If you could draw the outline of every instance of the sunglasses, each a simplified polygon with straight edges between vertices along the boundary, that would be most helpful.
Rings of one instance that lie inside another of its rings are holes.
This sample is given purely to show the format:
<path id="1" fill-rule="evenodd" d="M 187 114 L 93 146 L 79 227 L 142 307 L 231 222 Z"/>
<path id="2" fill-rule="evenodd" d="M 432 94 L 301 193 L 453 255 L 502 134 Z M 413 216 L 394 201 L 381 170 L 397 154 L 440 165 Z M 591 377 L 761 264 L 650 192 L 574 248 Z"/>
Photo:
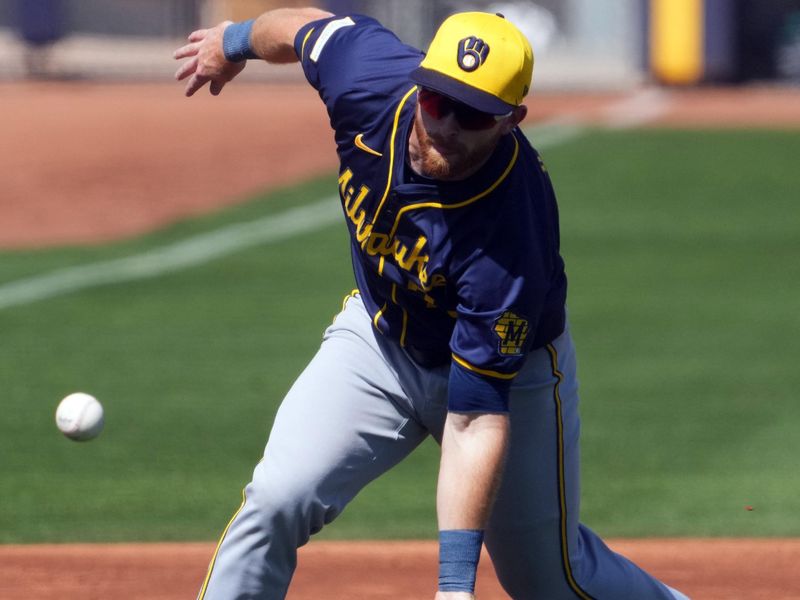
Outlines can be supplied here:
<path id="1" fill-rule="evenodd" d="M 491 129 L 499 122 L 509 116 L 511 112 L 504 115 L 494 115 L 477 110 L 433 91 L 421 87 L 418 91 L 418 101 L 422 109 L 433 118 L 439 120 L 452 113 L 461 129 L 474 131 Z"/>

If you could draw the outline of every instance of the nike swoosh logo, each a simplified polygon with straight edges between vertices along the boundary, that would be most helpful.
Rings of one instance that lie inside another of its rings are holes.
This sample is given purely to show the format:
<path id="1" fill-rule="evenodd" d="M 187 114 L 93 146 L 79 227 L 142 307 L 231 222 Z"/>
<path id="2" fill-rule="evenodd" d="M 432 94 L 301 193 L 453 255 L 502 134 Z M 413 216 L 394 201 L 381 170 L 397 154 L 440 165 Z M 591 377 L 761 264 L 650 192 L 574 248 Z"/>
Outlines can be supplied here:
<path id="1" fill-rule="evenodd" d="M 382 153 L 376 151 L 367 146 L 363 141 L 364 134 L 360 133 L 355 137 L 354 142 L 355 146 L 363 151 L 364 151 L 375 156 L 382 157 Z"/>

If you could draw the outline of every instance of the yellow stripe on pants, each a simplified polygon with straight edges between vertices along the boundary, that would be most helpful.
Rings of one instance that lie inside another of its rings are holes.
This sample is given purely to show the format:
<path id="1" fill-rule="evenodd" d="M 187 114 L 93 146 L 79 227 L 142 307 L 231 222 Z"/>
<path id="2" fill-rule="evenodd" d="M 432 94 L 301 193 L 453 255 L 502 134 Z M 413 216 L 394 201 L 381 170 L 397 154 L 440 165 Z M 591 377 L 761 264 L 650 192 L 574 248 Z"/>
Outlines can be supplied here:
<path id="1" fill-rule="evenodd" d="M 568 584 L 574 593 L 582 600 L 596 600 L 582 589 L 575 579 L 570 560 L 568 540 L 567 513 L 565 460 L 564 447 L 564 432 L 562 404 L 559 387 L 564 380 L 564 374 L 559 370 L 558 361 L 558 352 L 552 343 L 546 346 L 547 350 L 550 355 L 552 372 L 557 381 L 554 387 L 554 396 L 557 424 L 557 433 L 558 481 L 560 516 L 560 527 L 562 562 Z"/>

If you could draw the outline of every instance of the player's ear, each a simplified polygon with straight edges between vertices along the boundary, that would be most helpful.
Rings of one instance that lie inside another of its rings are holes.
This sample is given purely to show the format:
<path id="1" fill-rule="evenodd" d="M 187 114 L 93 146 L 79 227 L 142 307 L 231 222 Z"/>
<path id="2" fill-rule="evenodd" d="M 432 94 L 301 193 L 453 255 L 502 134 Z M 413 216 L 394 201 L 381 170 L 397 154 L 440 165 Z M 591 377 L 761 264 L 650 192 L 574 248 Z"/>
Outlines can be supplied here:
<path id="1" fill-rule="evenodd" d="M 522 122 L 527 115 L 527 107 L 524 105 L 520 105 L 513 110 L 511 114 L 502 125 L 502 133 L 505 134 L 511 131 L 521 122 Z"/>

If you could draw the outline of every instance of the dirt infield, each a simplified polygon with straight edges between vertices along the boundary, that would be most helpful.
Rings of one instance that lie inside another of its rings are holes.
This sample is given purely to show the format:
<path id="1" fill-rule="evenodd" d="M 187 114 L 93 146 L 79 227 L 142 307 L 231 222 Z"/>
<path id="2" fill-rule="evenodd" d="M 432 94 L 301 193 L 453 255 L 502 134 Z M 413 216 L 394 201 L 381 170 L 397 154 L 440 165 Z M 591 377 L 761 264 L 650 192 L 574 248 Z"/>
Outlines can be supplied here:
<path id="1" fill-rule="evenodd" d="M 337 162 L 324 108 L 308 86 L 248 84 L 230 87 L 219 99 L 207 95 L 185 100 L 179 85 L 65 84 L 1 84 L 0 148 L 3 188 L 0 194 L 0 249 L 106 241 L 140 234 L 153 228 L 240 201 L 256 191 L 294 183 L 312 175 L 334 171 Z M 59 598 L 177 600 L 194 596 L 214 546 L 205 544 L 0 546 L 0 597 L 4 600 L 47 600 Z M 617 126 L 632 123 L 676 127 L 763 127 L 800 129 L 800 89 L 755 88 L 736 90 L 702 90 L 638 94 L 536 95 L 529 100 L 530 123 L 564 118 L 572 122 Z M 611 545 L 697 600 L 800 600 L 800 540 L 618 540 Z M 290 597 L 295 600 L 381 598 L 397 600 L 432 598 L 437 551 L 432 543 L 316 543 L 302 549 L 300 567 Z M 505 599 L 494 578 L 489 561 L 484 559 L 479 584 L 480 600 Z"/>
<path id="2" fill-rule="evenodd" d="M 182 600 L 194 597 L 204 576 L 207 562 L 213 552 L 212 544 L 149 544 L 145 545 L 0 546 L 0 597 L 6 600 L 52 600 L 70 598 L 85 600 Z M 654 574 L 698 600 L 800 600 L 800 576 L 795 568 L 800 562 L 800 540 L 724 540 L 618 540 L 610 543 L 614 549 L 630 557 Z M 292 600 L 418 600 L 433 597 L 436 575 L 436 545 L 431 542 L 315 542 L 301 549 L 298 570 L 288 598 Z M 479 600 L 500 600 L 508 598 L 497 584 L 487 556 L 481 560 L 477 591 Z"/>

